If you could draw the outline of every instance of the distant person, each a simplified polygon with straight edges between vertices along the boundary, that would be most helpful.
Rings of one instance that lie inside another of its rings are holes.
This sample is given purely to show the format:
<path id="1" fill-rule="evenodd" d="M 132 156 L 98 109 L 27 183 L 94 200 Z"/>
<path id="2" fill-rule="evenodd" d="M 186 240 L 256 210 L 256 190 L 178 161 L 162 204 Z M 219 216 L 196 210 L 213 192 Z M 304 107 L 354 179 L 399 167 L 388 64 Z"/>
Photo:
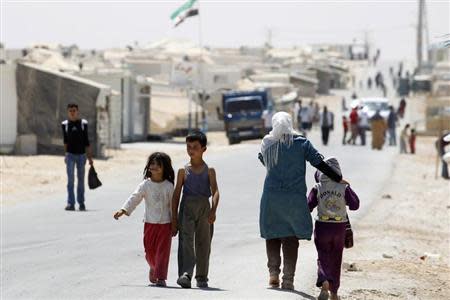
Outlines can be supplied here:
<path id="1" fill-rule="evenodd" d="M 400 78 L 402 77 L 403 69 L 403 63 L 401 60 L 399 63 L 398 73 L 398 77 Z"/>
<path id="2" fill-rule="evenodd" d="M 75 209 L 74 178 L 75 168 L 77 169 L 77 201 L 79 205 L 79 211 L 86 211 L 84 192 L 84 180 L 86 159 L 88 160 L 90 165 L 93 166 L 92 152 L 89 140 L 88 127 L 88 121 L 84 119 L 80 119 L 78 105 L 73 103 L 67 105 L 68 119 L 61 123 L 64 147 L 66 170 L 68 179 L 67 188 L 68 198 L 65 210 L 70 211 L 74 211 Z"/>
<path id="3" fill-rule="evenodd" d="M 294 111 L 295 119 L 297 124 L 296 128 L 300 131 L 302 130 L 302 126 L 301 115 L 300 113 L 302 108 L 302 102 L 303 101 L 299 100 L 295 102 L 294 107 Z"/>
<path id="4" fill-rule="evenodd" d="M 303 131 L 308 131 L 310 130 L 310 126 L 312 123 L 312 112 L 309 106 L 303 106 L 300 111 L 301 125 L 302 123 L 301 127 Z"/>
<path id="5" fill-rule="evenodd" d="M 320 115 L 320 123 L 322 138 L 323 145 L 327 145 L 328 143 L 330 130 L 333 130 L 334 126 L 334 116 L 332 112 L 328 111 L 327 105 L 326 107 L 325 105 L 322 112 Z"/>
<path id="6" fill-rule="evenodd" d="M 350 119 L 350 125 L 351 135 L 347 143 L 354 145 L 355 145 L 357 136 L 358 136 L 358 116 L 357 107 L 354 107 L 351 112 L 349 117 Z"/>
<path id="7" fill-rule="evenodd" d="M 383 77 L 381 72 L 377 72 L 375 78 L 375 82 L 376 88 L 381 88 L 381 85 L 383 81 Z"/>
<path id="8" fill-rule="evenodd" d="M 191 281 L 195 266 L 196 270 L 195 277 L 198 288 L 208 288 L 208 282 L 209 262 L 211 247 L 211 242 L 213 234 L 213 225 L 216 219 L 216 213 L 219 201 L 219 192 L 216 177 L 216 173 L 214 168 L 210 168 L 203 159 L 204 152 L 207 150 L 207 138 L 205 134 L 199 131 L 195 131 L 186 137 L 187 152 L 191 161 L 178 171 L 177 180 L 172 201 L 172 233 L 174 237 L 179 229 L 178 270 L 179 277 L 176 283 L 183 288 L 191 288 Z M 180 196 L 182 192 L 182 198 L 180 204 Z M 209 199 L 212 196 L 211 205 Z"/>
<path id="9" fill-rule="evenodd" d="M 346 111 L 347 111 L 347 109 L 346 98 L 344 97 L 342 97 L 341 104 L 341 108 L 343 112 Z"/>
<path id="10" fill-rule="evenodd" d="M 383 81 L 380 83 L 380 88 L 381 88 L 383 93 L 383 97 L 387 97 L 387 88 Z"/>
<path id="11" fill-rule="evenodd" d="M 415 129 L 411 129 L 409 137 L 409 142 L 410 152 L 411 154 L 415 154 L 416 135 L 416 133 Z"/>
<path id="12" fill-rule="evenodd" d="M 311 212 L 317 207 L 317 215 L 315 223 L 314 236 L 314 241 L 318 255 L 317 263 L 318 269 L 318 277 L 316 282 L 316 286 L 322 288 L 318 299 L 329 299 L 336 300 L 340 299 L 338 295 L 338 290 L 340 286 L 340 279 L 342 263 L 342 257 L 344 246 L 346 227 L 348 220 L 346 205 L 351 210 L 357 210 L 359 207 L 359 198 L 348 184 L 334 182 L 326 175 L 317 170 L 314 177 L 317 183 L 314 188 L 310 191 L 308 198 L 308 205 Z M 336 158 L 332 157 L 324 160 L 337 174 L 342 174 L 339 164 Z"/>
<path id="13" fill-rule="evenodd" d="M 376 56 L 375 54 L 373 61 L 374 59 L 374 65 L 376 65 L 379 59 L 381 53 L 380 49 L 377 49 L 376 54 Z"/>
<path id="14" fill-rule="evenodd" d="M 366 132 L 369 127 L 369 117 L 367 113 L 363 108 L 361 105 L 358 112 L 358 133 L 360 137 L 361 141 L 361 145 L 364 146 L 366 145 Z"/>
<path id="15" fill-rule="evenodd" d="M 369 90 L 372 89 L 372 79 L 370 76 L 367 80 L 367 86 Z"/>
<path id="16" fill-rule="evenodd" d="M 283 253 L 283 273 L 281 288 L 287 290 L 293 290 L 299 243 L 299 239 L 310 240 L 312 233 L 312 219 L 307 205 L 305 176 L 306 172 L 306 161 L 336 182 L 346 183 L 339 174 L 323 161 L 323 157 L 313 146 L 310 141 L 293 130 L 291 115 L 284 112 L 278 112 L 272 117 L 273 130 L 262 139 L 261 150 L 258 157 L 266 169 L 266 176 L 260 204 L 260 236 L 265 239 L 269 273 L 269 285 L 276 288 L 280 286 L 281 260 L 280 253 L 281 249 Z"/>
<path id="17" fill-rule="evenodd" d="M 372 149 L 374 149 L 381 150 L 384 144 L 385 140 L 385 132 L 387 128 L 387 125 L 385 121 L 381 115 L 379 110 L 377 110 L 375 114 L 371 119 L 372 141 Z"/>
<path id="18" fill-rule="evenodd" d="M 320 119 L 320 108 L 318 103 L 316 103 L 318 102 L 314 103 L 313 110 L 313 123 L 315 124 L 319 123 Z"/>
<path id="19" fill-rule="evenodd" d="M 397 115 L 395 111 L 393 105 L 389 106 L 389 114 L 387 120 L 388 129 L 389 137 L 389 146 L 396 146 L 396 129 L 398 120 Z"/>
<path id="20" fill-rule="evenodd" d="M 351 97 L 353 100 L 358 98 L 357 94 L 355 93 L 357 92 L 353 92 Z"/>
<path id="21" fill-rule="evenodd" d="M 408 124 L 407 123 L 401 132 L 400 137 L 400 152 L 401 154 L 405 153 L 409 153 L 407 151 L 407 145 L 409 137 L 408 132 L 410 125 Z"/>
<path id="22" fill-rule="evenodd" d="M 171 203 L 174 190 L 174 170 L 173 170 L 170 157 L 166 154 L 161 152 L 155 152 L 149 156 L 147 163 L 144 169 L 144 179 L 123 205 L 121 209 L 114 213 L 114 218 L 117 220 L 124 215 L 130 216 L 135 209 L 143 200 L 145 201 L 144 220 L 144 235 L 143 240 L 146 260 L 149 266 L 149 282 L 158 286 L 165 287 L 167 278 L 171 245 L 172 234 L 171 229 Z"/>
<path id="23" fill-rule="evenodd" d="M 406 102 L 405 98 L 402 98 L 399 104 L 398 112 L 398 116 L 401 118 L 405 117 L 404 116 L 405 111 L 406 107 Z"/>
<path id="24" fill-rule="evenodd" d="M 450 132 L 444 132 L 444 133 L 440 135 L 436 142 L 436 146 L 437 148 L 438 154 L 441 159 L 442 166 L 441 173 L 442 178 L 446 179 L 450 179 L 449 173 L 448 170 L 448 164 L 443 158 L 446 153 L 446 146 L 450 145 Z"/>
<path id="25" fill-rule="evenodd" d="M 345 145 L 346 143 L 347 134 L 349 129 L 348 122 L 348 120 L 346 116 L 344 115 L 342 118 L 343 131 L 343 135 L 342 144 Z"/>

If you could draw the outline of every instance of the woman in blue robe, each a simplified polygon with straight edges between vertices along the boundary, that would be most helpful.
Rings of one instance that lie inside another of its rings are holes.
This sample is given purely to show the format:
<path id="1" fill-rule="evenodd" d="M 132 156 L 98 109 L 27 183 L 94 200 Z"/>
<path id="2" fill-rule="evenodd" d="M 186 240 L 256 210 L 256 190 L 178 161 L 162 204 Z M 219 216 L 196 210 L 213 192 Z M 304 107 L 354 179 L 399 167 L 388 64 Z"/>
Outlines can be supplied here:
<path id="1" fill-rule="evenodd" d="M 312 220 L 307 203 L 306 195 L 307 191 L 305 179 L 306 167 L 306 161 L 336 182 L 342 182 L 342 176 L 336 172 L 323 161 L 323 157 L 306 138 L 293 130 L 292 119 L 290 115 L 285 112 L 278 112 L 273 117 L 272 122 L 273 130 L 265 136 L 262 142 L 259 158 L 267 170 L 260 207 L 260 234 L 266 241 L 266 248 L 270 278 L 268 283 L 272 287 L 280 287 L 279 279 L 281 262 L 280 250 L 283 249 L 283 274 L 281 288 L 290 290 L 294 289 L 294 278 L 298 253 L 299 239 L 311 240 L 312 231 Z"/>

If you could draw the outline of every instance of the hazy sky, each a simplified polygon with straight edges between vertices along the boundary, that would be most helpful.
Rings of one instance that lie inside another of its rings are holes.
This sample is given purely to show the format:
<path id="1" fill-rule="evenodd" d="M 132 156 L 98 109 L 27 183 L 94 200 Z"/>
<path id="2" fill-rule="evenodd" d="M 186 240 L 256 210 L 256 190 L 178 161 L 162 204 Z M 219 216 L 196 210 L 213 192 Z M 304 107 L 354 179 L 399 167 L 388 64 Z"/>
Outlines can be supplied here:
<path id="1" fill-rule="evenodd" d="M 363 39 L 366 30 L 371 41 L 381 49 L 384 58 L 414 58 L 416 35 L 414 27 L 417 22 L 417 1 L 274 1 L 232 1 L 200 1 L 200 17 L 190 18 L 177 28 L 173 28 L 169 15 L 186 0 L 168 1 L 110 1 L 9 1 L 1 0 L 1 41 L 9 48 L 23 47 L 35 42 L 53 42 L 65 44 L 77 44 L 82 48 L 122 47 L 135 41 L 144 44 L 167 37 L 185 38 L 198 42 L 199 20 L 201 24 L 203 45 L 237 47 L 243 45 L 261 45 L 266 41 L 268 29 L 272 30 L 272 43 L 279 47 L 325 42 L 350 43 L 354 38 Z M 427 11 L 430 42 L 436 41 L 439 37 L 450 32 L 449 16 L 450 12 L 450 0 L 446 1 L 427 1 Z"/>

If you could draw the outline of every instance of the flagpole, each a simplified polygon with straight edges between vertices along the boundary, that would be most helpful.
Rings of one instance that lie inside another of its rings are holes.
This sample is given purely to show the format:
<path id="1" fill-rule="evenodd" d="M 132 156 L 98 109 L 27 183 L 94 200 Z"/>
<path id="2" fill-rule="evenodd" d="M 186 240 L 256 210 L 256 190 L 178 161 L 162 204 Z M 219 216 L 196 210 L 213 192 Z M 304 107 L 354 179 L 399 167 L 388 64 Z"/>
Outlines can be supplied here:
<path id="1" fill-rule="evenodd" d="M 201 89 L 203 84 L 203 73 L 202 69 L 203 51 L 202 30 L 201 22 L 201 18 L 202 12 L 200 8 L 200 0 L 197 0 L 198 6 L 198 41 L 200 49 L 200 56 L 198 64 L 198 77 L 199 75 L 198 89 L 197 93 L 200 97 L 201 94 L 200 103 L 202 111 L 202 125 L 204 122 L 205 115 L 204 108 L 204 91 L 200 92 Z M 196 125 L 198 129 L 198 124 L 196 124 Z M 197 113 L 196 111 L 196 115 L 197 117 Z"/>

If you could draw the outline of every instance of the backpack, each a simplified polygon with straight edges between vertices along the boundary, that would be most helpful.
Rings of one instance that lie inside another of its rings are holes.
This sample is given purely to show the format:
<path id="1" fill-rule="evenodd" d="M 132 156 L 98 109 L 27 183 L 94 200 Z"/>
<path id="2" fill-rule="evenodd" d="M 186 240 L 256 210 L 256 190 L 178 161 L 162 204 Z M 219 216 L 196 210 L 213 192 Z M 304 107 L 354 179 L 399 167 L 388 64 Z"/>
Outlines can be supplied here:
<path id="1" fill-rule="evenodd" d="M 81 127 L 83 132 L 85 129 L 85 127 L 88 123 L 88 121 L 84 119 L 81 120 Z M 62 126 L 63 124 L 65 128 L 65 132 L 68 133 L 68 126 L 69 122 L 68 120 L 64 120 L 62 123 Z"/>

